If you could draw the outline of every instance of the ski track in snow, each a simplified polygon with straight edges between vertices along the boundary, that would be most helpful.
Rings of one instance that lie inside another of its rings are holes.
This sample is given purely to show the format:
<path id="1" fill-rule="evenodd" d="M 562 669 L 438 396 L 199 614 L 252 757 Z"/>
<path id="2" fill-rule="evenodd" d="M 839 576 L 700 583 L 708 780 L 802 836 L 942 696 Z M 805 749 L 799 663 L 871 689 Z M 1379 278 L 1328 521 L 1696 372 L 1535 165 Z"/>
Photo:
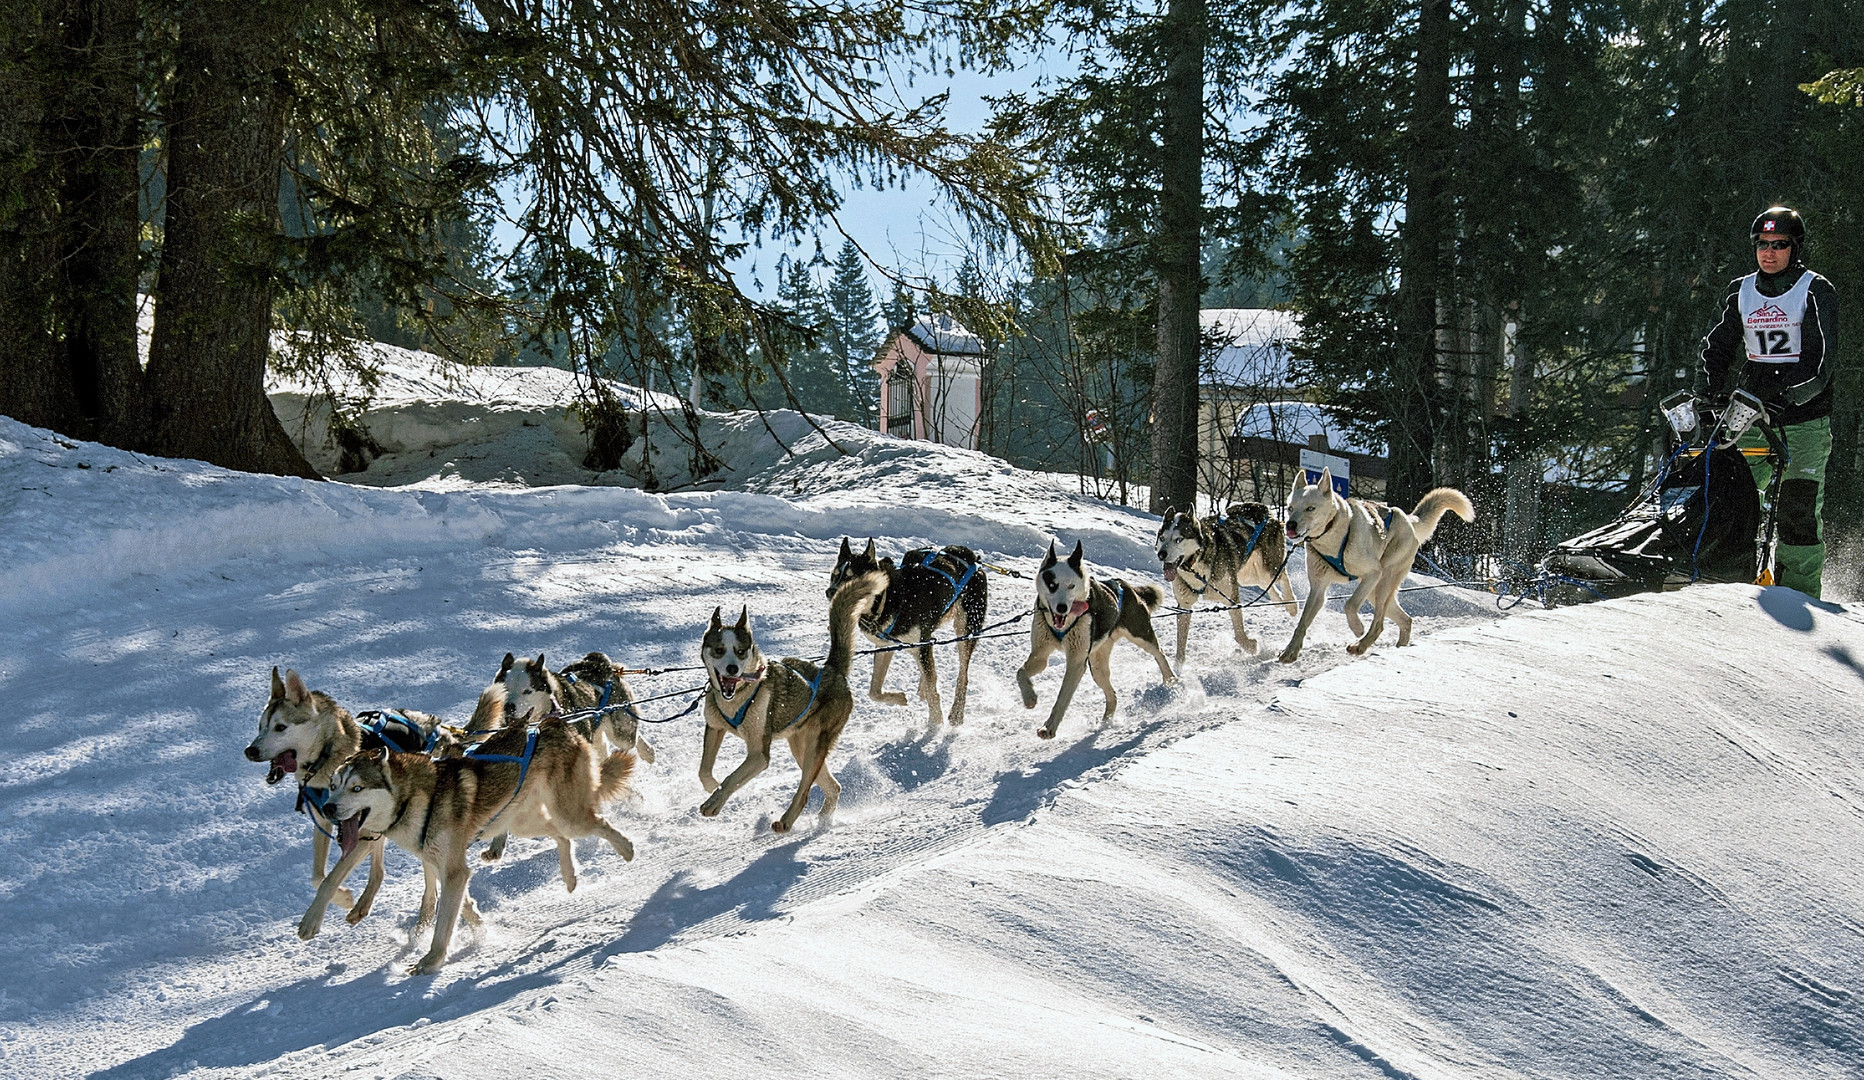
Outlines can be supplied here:
<path id="1" fill-rule="evenodd" d="M 766 654 L 818 656 L 826 644 L 824 586 L 839 536 L 875 536 L 884 552 L 947 541 L 1027 571 L 1049 538 L 1082 539 L 1098 569 L 1154 581 L 1150 520 L 977 456 L 838 432 L 855 457 L 797 438 L 798 457 L 758 462 L 740 490 L 656 495 L 625 489 L 388 491 L 247 477 L 76 445 L 0 419 L 0 469 L 7 528 L 0 681 L 7 733 L 0 763 L 0 1070 L 10 1076 L 579 1075 L 591 1066 L 678 1077 L 727 1068 L 759 1075 L 1864 1076 L 1864 912 L 1859 615 L 1782 591 L 1722 587 L 1503 619 L 1482 594 L 1412 592 L 1419 645 L 1348 662 L 1337 599 L 1293 667 L 1271 662 L 1292 624 L 1274 608 L 1248 612 L 1262 657 L 1235 656 L 1225 615 L 1199 615 L 1181 686 L 1167 689 L 1136 647 L 1115 648 L 1119 714 L 1102 725 L 1100 691 L 1085 679 L 1056 741 L 1037 741 L 1061 668 L 1038 678 L 1039 707 L 1025 712 L 1013 683 L 1025 636 L 979 644 L 965 725 L 928 731 L 909 656 L 891 672 L 907 708 L 866 701 L 868 659 L 855 662 L 856 711 L 832 763 L 845 788 L 835 827 L 767 831 L 797 781 L 786 749 L 713 820 L 699 818 L 697 716 L 646 729 L 659 754 L 609 816 L 639 851 L 630 865 L 584 841 L 582 885 L 566 896 L 548 842 L 515 839 L 502 863 L 476 865 L 471 889 L 486 916 L 436 978 L 406 979 L 419 864 L 393 847 L 374 912 L 354 928 L 333 915 L 313 943 L 294 937 L 310 889 L 305 821 L 243 756 L 274 664 L 294 667 L 348 708 L 413 707 L 461 720 L 506 650 L 563 663 L 598 648 L 630 667 L 692 664 L 712 606 L 747 604 Z M 992 576 L 992 620 L 1029 607 L 1029 582 Z M 1798 677 L 1780 678 L 1777 653 L 1746 657 L 1739 634 L 1797 651 Z M 631 679 L 637 697 L 699 685 L 698 672 Z M 650 718 L 684 707 L 683 696 L 643 706 Z M 947 706 L 956 657 L 938 652 Z"/>

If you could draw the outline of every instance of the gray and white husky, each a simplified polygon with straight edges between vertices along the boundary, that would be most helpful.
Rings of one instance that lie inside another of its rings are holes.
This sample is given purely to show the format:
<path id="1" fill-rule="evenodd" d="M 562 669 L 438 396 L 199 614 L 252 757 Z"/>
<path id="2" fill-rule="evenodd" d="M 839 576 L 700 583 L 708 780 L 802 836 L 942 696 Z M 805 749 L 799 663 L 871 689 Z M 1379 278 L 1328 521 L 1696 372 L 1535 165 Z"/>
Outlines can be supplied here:
<path id="1" fill-rule="evenodd" d="M 831 600 L 845 583 L 874 572 L 885 573 L 887 584 L 871 613 L 860 617 L 860 629 L 875 644 L 889 650 L 875 653 L 869 698 L 891 705 L 907 705 L 905 694 L 884 691 L 884 682 L 894 654 L 890 646 L 932 641 L 941 626 L 950 625 L 956 637 L 964 638 L 986 624 L 989 586 L 972 549 L 955 545 L 906 551 L 897 567 L 889 556 L 877 558 L 874 540 L 869 540 L 864 551 L 856 553 L 844 537 L 826 594 Z M 932 646 L 928 644 L 914 650 L 920 670 L 918 693 L 927 706 L 929 723 L 935 727 L 945 721 Z M 976 640 L 957 641 L 958 668 L 949 719 L 954 726 L 963 723 L 968 685 L 968 670 Z"/>
<path id="2" fill-rule="evenodd" d="M 620 669 L 602 652 L 595 652 L 553 674 L 546 665 L 544 654 L 520 663 L 512 653 L 506 653 L 494 680 L 506 684 L 508 720 L 527 717 L 534 722 L 554 713 L 568 714 L 602 706 L 606 710 L 601 715 L 575 721 L 570 726 L 595 742 L 598 749 L 633 750 L 642 762 L 654 763 L 654 750 L 638 732 L 638 715 L 629 707 L 635 699 Z"/>
<path id="3" fill-rule="evenodd" d="M 392 753 L 385 748 L 354 755 L 336 771 L 328 813 L 336 822 L 343 856 L 333 874 L 351 868 L 366 844 L 386 839 L 422 858 L 424 888 L 419 925 L 434 924 L 431 948 L 408 974 L 430 974 L 444 964 L 458 918 L 476 926 L 481 921 L 467 891 L 471 870 L 466 858 L 467 847 L 483 832 L 494 827 L 518 836 L 549 836 L 557 841 L 561 873 L 568 889 L 575 890 L 577 875 L 572 840 L 589 835 L 604 838 L 625 861 L 634 858 L 633 844 L 600 815 L 601 806 L 625 794 L 636 757 L 625 750 L 602 756 L 590 740 L 570 731 L 560 719 L 548 719 L 534 726 L 515 726 L 492 736 L 476 755 L 438 761 L 424 754 Z M 298 925 L 301 940 L 316 936 L 333 889 L 321 888 Z"/>
<path id="4" fill-rule="evenodd" d="M 1464 493 L 1452 488 L 1436 488 L 1425 494 L 1410 514 L 1390 505 L 1343 497 L 1333 488 L 1330 470 L 1323 470 L 1317 483 L 1309 485 L 1301 475 L 1293 480 L 1286 512 L 1287 538 L 1305 544 L 1309 593 L 1293 635 L 1278 660 L 1290 664 L 1299 656 L 1308 629 L 1325 602 L 1328 585 L 1356 583 L 1345 605 L 1346 620 L 1357 639 L 1347 650 L 1354 655 L 1364 654 L 1379 637 L 1388 614 L 1399 626 L 1398 646 L 1409 644 L 1412 620 L 1396 598 L 1422 544 L 1431 538 L 1444 514 L 1452 511 L 1465 521 L 1473 521 L 1473 507 Z M 1359 608 L 1370 597 L 1374 618 L 1368 629 L 1360 620 Z"/>
<path id="5" fill-rule="evenodd" d="M 1260 645 L 1247 634 L 1239 593 L 1242 585 L 1263 589 L 1293 618 L 1296 614 L 1295 594 L 1285 572 L 1281 523 L 1262 502 L 1248 502 L 1230 505 L 1222 515 L 1197 516 L 1167 507 L 1157 537 L 1157 550 L 1165 580 L 1172 585 L 1177 606 L 1175 663 L 1183 664 L 1193 608 L 1203 600 L 1229 605 L 1235 643 L 1252 656 Z"/>
<path id="6" fill-rule="evenodd" d="M 1047 723 L 1036 731 L 1042 739 L 1053 738 L 1084 671 L 1090 671 L 1105 695 L 1104 719 L 1113 717 L 1118 699 L 1110 679 L 1109 658 L 1113 644 L 1128 639 L 1155 657 L 1163 680 L 1169 684 L 1177 681 L 1151 626 L 1151 612 L 1163 599 L 1156 585 L 1133 586 L 1118 578 L 1094 579 L 1085 570 L 1083 548 L 1079 542 L 1067 560 L 1059 560 L 1053 542 L 1038 570 L 1030 655 L 1016 674 L 1025 708 L 1034 708 L 1038 702 L 1031 678 L 1046 667 L 1050 656 L 1057 648 L 1064 651 L 1066 666 L 1059 692 Z"/>

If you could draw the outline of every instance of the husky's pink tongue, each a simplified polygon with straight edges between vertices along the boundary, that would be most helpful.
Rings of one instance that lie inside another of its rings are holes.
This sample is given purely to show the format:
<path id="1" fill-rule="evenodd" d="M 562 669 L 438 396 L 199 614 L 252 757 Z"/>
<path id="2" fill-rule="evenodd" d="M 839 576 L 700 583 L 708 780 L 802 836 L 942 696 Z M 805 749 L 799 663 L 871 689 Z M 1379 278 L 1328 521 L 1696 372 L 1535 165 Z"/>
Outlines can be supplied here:
<path id="1" fill-rule="evenodd" d="M 359 841 L 361 822 L 367 810 L 360 810 L 349 817 L 338 822 L 337 835 L 340 852 L 343 856 L 347 856 Z"/>
<path id="2" fill-rule="evenodd" d="M 287 774 L 297 771 L 297 760 L 295 750 L 286 750 L 273 758 L 266 779 L 267 784 L 276 784 Z"/>
<path id="3" fill-rule="evenodd" d="M 1178 573 L 1178 564 L 1175 562 L 1163 564 L 1162 571 L 1164 579 L 1168 582 L 1174 582 Z"/>
<path id="4" fill-rule="evenodd" d="M 1078 617 L 1089 609 L 1089 604 L 1085 601 L 1076 601 L 1070 607 L 1067 615 L 1052 614 L 1051 618 L 1056 629 L 1062 629 L 1069 625 L 1070 620 Z"/>

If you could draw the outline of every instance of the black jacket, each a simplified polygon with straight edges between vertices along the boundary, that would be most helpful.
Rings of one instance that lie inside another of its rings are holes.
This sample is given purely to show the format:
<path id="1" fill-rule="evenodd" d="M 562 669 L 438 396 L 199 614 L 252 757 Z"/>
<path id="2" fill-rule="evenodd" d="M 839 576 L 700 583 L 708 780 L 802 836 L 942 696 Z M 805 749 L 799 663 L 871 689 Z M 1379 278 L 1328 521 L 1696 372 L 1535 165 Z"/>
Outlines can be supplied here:
<path id="1" fill-rule="evenodd" d="M 1777 275 L 1758 274 L 1756 288 L 1762 296 L 1777 297 L 1792 289 L 1802 274 L 1812 273 L 1802 331 L 1800 360 L 1788 365 L 1748 364 L 1739 301 L 1742 277 L 1732 281 L 1722 307 L 1719 321 L 1704 340 L 1695 390 L 1710 402 L 1718 404 L 1737 388 L 1746 389 L 1766 404 L 1774 423 L 1791 424 L 1831 415 L 1833 397 L 1833 358 L 1837 348 L 1838 316 L 1836 294 L 1831 282 L 1796 263 Z"/>

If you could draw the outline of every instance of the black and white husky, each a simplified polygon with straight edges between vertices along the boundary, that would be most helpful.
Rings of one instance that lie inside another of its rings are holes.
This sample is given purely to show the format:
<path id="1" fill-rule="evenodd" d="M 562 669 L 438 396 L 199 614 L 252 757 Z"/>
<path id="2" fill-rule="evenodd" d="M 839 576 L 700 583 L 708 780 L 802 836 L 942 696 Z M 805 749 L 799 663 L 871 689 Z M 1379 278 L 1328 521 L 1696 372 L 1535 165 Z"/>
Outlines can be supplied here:
<path id="1" fill-rule="evenodd" d="M 1085 569 L 1081 543 L 1065 561 L 1059 559 L 1052 543 L 1037 573 L 1035 617 L 1031 632 L 1031 653 L 1016 675 L 1026 709 L 1038 704 L 1031 678 L 1045 668 L 1054 650 L 1063 649 L 1067 667 L 1048 722 L 1036 732 L 1042 739 L 1052 738 L 1086 669 L 1105 693 L 1104 719 L 1113 716 L 1118 700 L 1110 679 L 1109 658 L 1114 642 L 1130 640 L 1156 658 L 1162 678 L 1169 684 L 1177 681 L 1151 626 L 1151 612 L 1162 600 L 1161 591 L 1154 585 L 1133 586 L 1118 578 L 1094 580 Z"/>
<path id="2" fill-rule="evenodd" d="M 956 637 L 965 637 L 985 625 L 989 587 L 973 550 L 958 545 L 907 551 L 896 568 L 891 558 L 876 558 L 874 542 L 870 539 L 864 551 L 856 554 L 845 537 L 826 593 L 831 600 L 845 584 L 877 571 L 886 573 L 886 586 L 872 613 L 862 617 L 858 625 L 869 640 L 880 646 L 931 642 L 941 627 L 950 624 Z M 930 725 L 940 725 L 946 718 L 940 697 L 932 646 L 928 643 L 916 649 L 920 669 L 919 696 L 928 706 Z M 970 661 L 977 642 L 963 639 L 957 643 L 958 671 L 949 719 L 955 725 L 963 723 Z M 875 654 L 869 697 L 873 700 L 902 707 L 908 703 L 905 694 L 882 689 L 894 652 L 885 651 Z"/>
<path id="3" fill-rule="evenodd" d="M 1284 570 L 1285 554 L 1281 522 L 1260 501 L 1231 504 L 1223 514 L 1200 517 L 1167 507 L 1156 539 L 1164 580 L 1172 586 L 1177 607 L 1175 663 L 1183 664 L 1193 608 L 1202 601 L 1228 605 L 1235 641 L 1246 653 L 1255 654 L 1260 643 L 1247 634 L 1239 593 L 1242 585 L 1263 589 L 1294 618 L 1297 614 L 1294 592 Z"/>

